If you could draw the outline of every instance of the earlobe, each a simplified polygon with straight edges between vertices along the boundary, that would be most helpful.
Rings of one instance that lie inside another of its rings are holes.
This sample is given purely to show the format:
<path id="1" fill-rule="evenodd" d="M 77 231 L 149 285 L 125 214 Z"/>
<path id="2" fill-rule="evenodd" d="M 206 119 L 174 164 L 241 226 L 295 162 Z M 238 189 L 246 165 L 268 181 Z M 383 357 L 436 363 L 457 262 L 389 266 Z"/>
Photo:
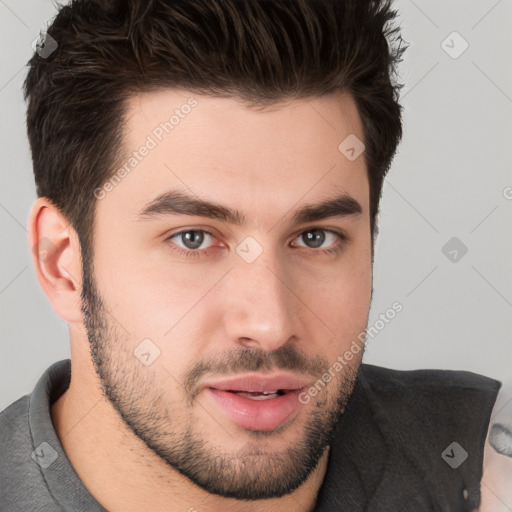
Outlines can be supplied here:
<path id="1" fill-rule="evenodd" d="M 80 293 L 81 289 L 81 262 L 80 247 L 77 234 L 68 220 L 62 213 L 48 198 L 40 197 L 35 202 L 30 212 L 28 223 L 28 240 L 37 277 L 40 284 L 57 314 L 67 322 L 72 323 L 82 321 Z"/>

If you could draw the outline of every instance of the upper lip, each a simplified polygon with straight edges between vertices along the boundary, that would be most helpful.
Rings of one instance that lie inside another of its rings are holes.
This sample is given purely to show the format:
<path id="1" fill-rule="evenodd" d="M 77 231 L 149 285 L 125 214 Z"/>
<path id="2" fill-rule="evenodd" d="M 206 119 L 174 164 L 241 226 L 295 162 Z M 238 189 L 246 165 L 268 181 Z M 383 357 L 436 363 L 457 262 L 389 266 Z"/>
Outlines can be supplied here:
<path id="1" fill-rule="evenodd" d="M 204 385 L 205 388 L 213 388 L 218 390 L 231 391 L 251 391 L 258 392 L 284 390 L 294 390 L 303 388 L 309 384 L 309 380 L 288 374 L 282 373 L 275 373 L 270 375 L 250 374 L 223 379 L 215 382 L 209 382 Z"/>

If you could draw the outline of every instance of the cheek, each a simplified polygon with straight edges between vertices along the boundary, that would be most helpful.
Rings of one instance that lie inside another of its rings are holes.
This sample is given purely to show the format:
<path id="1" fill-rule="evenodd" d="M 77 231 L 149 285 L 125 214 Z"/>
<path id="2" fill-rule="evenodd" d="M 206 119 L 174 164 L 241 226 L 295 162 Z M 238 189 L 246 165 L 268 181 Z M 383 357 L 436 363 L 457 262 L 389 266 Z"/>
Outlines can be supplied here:
<path id="1" fill-rule="evenodd" d="M 192 264 L 177 264 L 165 251 L 163 247 L 156 250 L 143 250 L 128 243 L 117 246 L 114 239 L 105 241 L 102 251 L 98 251 L 95 271 L 102 296 L 115 312 L 130 325 L 151 326 L 158 332 L 169 330 L 208 290 L 215 282 L 218 273 L 216 268 Z"/>
<path id="2" fill-rule="evenodd" d="M 366 273 L 353 273 L 345 279 L 334 280 L 320 292 L 321 296 L 315 302 L 315 307 L 321 312 L 325 312 L 326 323 L 329 325 L 335 336 L 345 338 L 347 334 L 352 334 L 365 328 L 370 305 L 371 291 L 371 277 Z"/>
<path id="3" fill-rule="evenodd" d="M 310 305 L 328 327 L 331 334 L 330 350 L 341 351 L 362 333 L 366 329 L 371 299 L 372 279 L 371 257 L 364 253 L 347 261 L 345 265 L 340 265 L 337 272 L 332 272 L 318 283 L 310 282 L 310 293 L 306 295 L 310 297 Z"/>

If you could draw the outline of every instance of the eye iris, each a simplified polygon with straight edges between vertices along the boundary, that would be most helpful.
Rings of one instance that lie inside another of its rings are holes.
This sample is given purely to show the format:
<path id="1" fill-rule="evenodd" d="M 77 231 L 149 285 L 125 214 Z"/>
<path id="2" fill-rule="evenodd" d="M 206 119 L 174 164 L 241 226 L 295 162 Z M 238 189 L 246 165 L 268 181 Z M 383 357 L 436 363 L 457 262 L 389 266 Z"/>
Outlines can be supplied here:
<path id="1" fill-rule="evenodd" d="M 202 244 L 204 240 L 204 233 L 197 231 L 188 231 L 181 234 L 182 241 L 187 248 L 191 249 L 195 249 L 199 248 Z"/>
<path id="2" fill-rule="evenodd" d="M 319 229 L 313 229 L 306 232 L 302 235 L 303 239 L 306 243 L 306 244 L 311 242 L 313 244 L 309 246 L 316 247 L 321 247 L 325 240 L 325 235 L 323 231 Z"/>

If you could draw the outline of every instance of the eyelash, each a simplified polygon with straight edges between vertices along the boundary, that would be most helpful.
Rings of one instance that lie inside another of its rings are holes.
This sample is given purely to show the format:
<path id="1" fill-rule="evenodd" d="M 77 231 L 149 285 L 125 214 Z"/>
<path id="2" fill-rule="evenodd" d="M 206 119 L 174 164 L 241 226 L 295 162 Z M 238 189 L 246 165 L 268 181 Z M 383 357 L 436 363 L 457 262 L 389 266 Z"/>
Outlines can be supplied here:
<path id="1" fill-rule="evenodd" d="M 344 244 L 349 241 L 349 237 L 343 233 L 330 229 L 318 227 L 314 227 L 307 230 L 302 231 L 298 236 L 308 232 L 308 231 L 319 230 L 336 235 L 340 239 L 334 246 L 328 249 L 311 249 L 312 252 L 316 254 L 334 254 L 339 252 L 344 248 Z M 171 249 L 183 256 L 190 257 L 208 256 L 211 248 L 198 250 L 188 249 L 184 249 L 174 244 L 171 245 L 175 246 Z M 187 229 L 174 233 L 165 239 L 168 241 L 177 236 L 188 232 L 198 232 L 205 233 L 215 238 L 215 236 L 211 231 L 204 229 Z"/>

